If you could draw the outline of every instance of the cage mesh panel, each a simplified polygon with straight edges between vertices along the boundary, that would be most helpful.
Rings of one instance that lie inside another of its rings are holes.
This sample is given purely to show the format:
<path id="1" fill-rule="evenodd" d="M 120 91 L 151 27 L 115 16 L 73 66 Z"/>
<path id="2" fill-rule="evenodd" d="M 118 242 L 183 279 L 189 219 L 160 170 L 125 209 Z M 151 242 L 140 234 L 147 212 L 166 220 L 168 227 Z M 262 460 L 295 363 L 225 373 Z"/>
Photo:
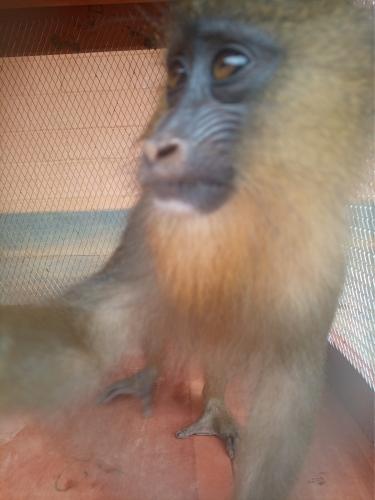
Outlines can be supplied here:
<path id="1" fill-rule="evenodd" d="M 157 92 L 163 77 L 161 50 L 138 50 L 142 41 L 129 12 L 120 29 L 118 20 L 90 33 L 84 31 L 86 26 L 79 17 L 63 23 L 59 18 L 13 22 L 0 29 L 0 100 L 0 303 L 17 303 L 39 299 L 59 293 L 65 286 L 94 272 L 105 260 L 115 245 L 124 222 L 126 209 L 132 206 L 138 193 L 134 175 L 138 156 L 137 140 L 154 108 Z M 375 285 L 374 281 L 375 213 L 374 194 L 375 190 L 373 162 L 369 168 L 370 179 L 356 204 L 352 205 L 352 243 L 348 250 L 348 270 L 346 284 L 331 335 L 331 342 L 340 349 L 374 389 L 374 373 Z M 70 53 L 83 47 L 86 53 Z M 133 28 L 126 30 L 126 22 L 130 22 Z M 124 46 L 131 50 L 117 50 Z"/>
<path id="2" fill-rule="evenodd" d="M 153 111 L 164 72 L 162 63 L 163 55 L 160 49 L 141 49 L 142 45 L 150 45 L 150 31 L 144 28 L 145 15 L 135 6 L 119 6 L 122 16 L 98 16 L 95 9 L 93 27 L 85 9 L 78 9 L 78 14 L 73 16 L 21 17 L 19 21 L 0 17 L 0 101 L 0 303 L 19 303 L 55 295 L 68 285 L 97 270 L 116 243 L 120 229 L 124 224 L 126 210 L 134 204 L 138 194 L 135 173 L 139 153 L 138 140 Z M 70 53 L 82 47 L 90 52 Z M 110 50 L 114 47 L 126 47 L 128 50 Z M 103 49 L 92 53 L 92 47 Z"/>
<path id="3" fill-rule="evenodd" d="M 374 161 L 370 161 L 368 171 L 368 181 L 361 192 L 357 202 L 351 205 L 351 232 L 352 240 L 347 252 L 347 276 L 345 286 L 339 302 L 339 306 L 331 334 L 331 341 L 347 358 L 362 375 L 373 389 L 375 389 L 375 257 L 375 180 Z"/>

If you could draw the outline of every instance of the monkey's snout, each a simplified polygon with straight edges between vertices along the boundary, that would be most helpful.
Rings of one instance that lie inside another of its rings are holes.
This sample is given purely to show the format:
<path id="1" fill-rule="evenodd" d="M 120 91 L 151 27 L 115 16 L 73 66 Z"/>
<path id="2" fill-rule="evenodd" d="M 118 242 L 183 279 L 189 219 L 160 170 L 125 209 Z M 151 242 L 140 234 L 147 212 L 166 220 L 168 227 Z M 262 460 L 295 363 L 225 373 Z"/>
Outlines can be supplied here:
<path id="1" fill-rule="evenodd" d="M 143 157 L 138 174 L 138 178 L 143 189 L 156 199 L 161 200 L 176 200 L 206 213 L 219 207 L 227 198 L 232 188 L 231 180 L 233 176 L 233 169 L 221 168 L 210 169 L 211 164 L 206 161 L 203 152 L 184 139 L 174 137 L 168 138 L 164 137 L 160 139 L 156 136 L 145 141 L 143 148 Z"/>
<path id="2" fill-rule="evenodd" d="M 146 188 L 152 188 L 162 182 L 176 182 L 186 174 L 187 158 L 187 145 L 185 141 L 179 138 L 172 137 L 170 138 L 154 138 L 146 140 L 143 146 L 143 157 L 138 175 L 141 185 Z"/>

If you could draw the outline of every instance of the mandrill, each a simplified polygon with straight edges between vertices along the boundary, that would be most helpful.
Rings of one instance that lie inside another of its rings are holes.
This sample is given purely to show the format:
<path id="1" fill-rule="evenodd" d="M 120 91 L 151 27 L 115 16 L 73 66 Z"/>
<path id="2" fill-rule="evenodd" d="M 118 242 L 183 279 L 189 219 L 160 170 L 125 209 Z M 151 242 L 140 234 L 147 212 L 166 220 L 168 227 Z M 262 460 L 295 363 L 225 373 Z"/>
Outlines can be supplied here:
<path id="1" fill-rule="evenodd" d="M 347 229 L 345 214 L 348 201 L 361 176 L 361 167 L 371 135 L 372 107 L 372 26 L 370 13 L 345 0 L 191 0 L 173 5 L 166 60 L 167 84 L 154 118 L 146 131 L 139 173 L 142 195 L 133 211 L 119 246 L 101 271 L 65 294 L 57 307 L 75 318 L 77 334 L 68 336 L 68 350 L 77 338 L 76 358 L 94 355 L 93 365 L 105 359 L 106 366 L 114 360 L 110 353 L 120 350 L 118 332 L 142 339 L 148 366 L 131 377 L 113 383 L 98 398 L 105 403 L 121 394 L 136 395 L 148 406 L 154 384 L 169 345 L 185 359 L 191 356 L 200 362 L 205 375 L 204 410 L 200 419 L 176 434 L 180 437 L 210 433 L 222 439 L 230 456 L 236 458 L 235 496 L 237 500 L 286 500 L 297 475 L 311 435 L 322 384 L 328 335 L 344 280 L 344 246 Z M 246 427 L 240 432 L 224 401 L 225 386 L 235 374 L 247 378 L 255 363 L 258 369 Z M 13 385 L 17 377 L 17 365 L 12 370 Z M 17 350 L 17 337 L 11 349 Z"/>

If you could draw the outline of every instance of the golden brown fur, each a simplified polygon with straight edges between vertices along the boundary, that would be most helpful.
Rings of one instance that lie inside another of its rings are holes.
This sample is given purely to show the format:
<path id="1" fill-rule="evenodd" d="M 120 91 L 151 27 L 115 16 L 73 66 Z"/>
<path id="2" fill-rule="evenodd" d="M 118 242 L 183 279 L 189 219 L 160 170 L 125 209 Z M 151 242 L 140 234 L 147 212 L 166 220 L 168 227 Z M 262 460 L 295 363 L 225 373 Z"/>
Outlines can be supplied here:
<path id="1" fill-rule="evenodd" d="M 371 23 L 368 16 L 344 0 L 319 0 L 312 2 L 297 0 L 214 1 L 194 0 L 179 5 L 174 26 L 181 19 L 205 18 L 212 15 L 254 23 L 272 36 L 283 49 L 282 63 L 276 77 L 258 99 L 255 112 L 243 130 L 235 153 L 237 174 L 236 193 L 220 209 L 208 214 L 178 214 L 157 210 L 146 192 L 135 208 L 121 243 L 103 270 L 67 294 L 61 301 L 78 320 L 71 326 L 75 332 L 78 327 L 77 354 L 85 344 L 102 359 L 103 350 L 120 351 L 122 336 L 146 337 L 148 354 L 152 364 L 158 361 L 165 346 L 175 341 L 184 357 L 194 353 L 201 361 L 208 377 L 208 387 L 222 386 L 238 369 L 246 373 L 255 356 L 261 367 L 248 425 L 242 436 L 236 480 L 236 499 L 241 500 L 280 500 L 287 497 L 309 440 L 322 380 L 326 341 L 344 276 L 345 209 L 350 196 L 361 177 L 361 165 L 371 133 L 373 80 Z M 9 376 L 2 374 L 0 385 L 9 395 Z M 16 364 L 10 373 L 13 381 L 19 377 Z M 114 360 L 108 355 L 101 366 L 106 367 Z M 153 136 L 153 124 L 145 135 Z M 70 338 L 63 348 L 70 350 Z M 21 357 L 28 355 L 21 347 Z M 158 118 L 164 106 L 159 105 Z"/>

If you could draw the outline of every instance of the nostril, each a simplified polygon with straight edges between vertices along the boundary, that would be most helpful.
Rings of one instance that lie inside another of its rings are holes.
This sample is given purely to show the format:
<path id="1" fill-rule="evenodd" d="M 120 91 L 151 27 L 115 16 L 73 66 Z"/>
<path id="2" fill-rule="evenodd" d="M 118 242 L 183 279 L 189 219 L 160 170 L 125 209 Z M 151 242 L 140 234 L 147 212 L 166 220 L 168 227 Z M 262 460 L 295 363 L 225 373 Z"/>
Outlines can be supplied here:
<path id="1" fill-rule="evenodd" d="M 178 148 L 178 145 L 175 143 L 171 143 L 164 146 L 160 147 L 158 151 L 157 152 L 157 159 L 162 159 L 177 152 Z"/>
<path id="2" fill-rule="evenodd" d="M 149 162 L 154 163 L 160 161 L 180 161 L 184 159 L 186 146 L 184 141 L 178 138 L 171 138 L 167 140 L 162 140 L 150 139 L 145 142 L 143 147 L 143 151 L 146 157 Z"/>

